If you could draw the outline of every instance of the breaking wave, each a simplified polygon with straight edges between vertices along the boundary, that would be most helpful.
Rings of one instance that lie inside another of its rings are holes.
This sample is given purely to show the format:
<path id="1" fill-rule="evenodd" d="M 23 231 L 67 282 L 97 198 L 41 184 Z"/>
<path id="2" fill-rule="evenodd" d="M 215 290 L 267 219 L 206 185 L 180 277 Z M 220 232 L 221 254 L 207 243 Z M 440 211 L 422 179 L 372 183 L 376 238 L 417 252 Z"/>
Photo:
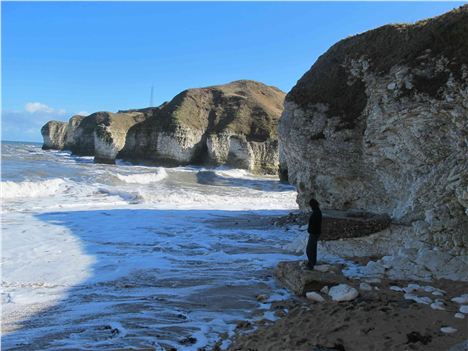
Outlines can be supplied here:
<path id="1" fill-rule="evenodd" d="M 59 178 L 52 179 L 41 181 L 24 181 L 20 182 L 6 181 L 1 181 L 1 197 L 4 199 L 9 199 L 29 197 L 42 197 L 52 195 L 61 192 L 65 191 L 67 188 L 67 184 L 66 180 Z"/>
<path id="2" fill-rule="evenodd" d="M 167 177 L 167 173 L 164 168 L 159 168 L 153 173 L 131 174 L 130 175 L 116 174 L 117 178 L 122 181 L 127 183 L 140 184 L 149 184 L 154 182 L 158 182 L 162 180 Z"/>

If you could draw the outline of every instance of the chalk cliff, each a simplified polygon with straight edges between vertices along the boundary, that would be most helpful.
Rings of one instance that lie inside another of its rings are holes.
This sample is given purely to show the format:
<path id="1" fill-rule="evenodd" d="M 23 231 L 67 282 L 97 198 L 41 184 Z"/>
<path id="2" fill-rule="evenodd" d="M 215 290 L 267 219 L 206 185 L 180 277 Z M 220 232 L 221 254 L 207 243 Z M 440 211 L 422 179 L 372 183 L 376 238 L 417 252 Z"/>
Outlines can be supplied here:
<path id="1" fill-rule="evenodd" d="M 42 149 L 46 150 L 51 149 L 63 149 L 65 144 L 67 133 L 67 123 L 60 121 L 49 121 L 41 128 L 41 132 L 43 139 L 43 144 Z"/>
<path id="2" fill-rule="evenodd" d="M 164 164 L 178 165 L 191 164 L 228 165 L 260 172 L 273 173 L 278 172 L 278 163 L 277 123 L 283 108 L 284 93 L 278 89 L 253 81 L 241 80 L 224 85 L 185 90 L 155 111 L 152 117 L 141 123 L 137 124 L 129 129 L 125 146 L 119 156 L 131 160 L 151 160 Z"/>
<path id="3" fill-rule="evenodd" d="M 223 85 L 185 90 L 168 102 L 158 107 L 135 110 L 120 111 L 116 113 L 104 112 L 96 112 L 86 117 L 75 116 L 68 122 L 48 122 L 43 128 L 44 148 L 67 149 L 78 155 L 95 157 L 95 162 L 113 163 L 117 157 L 138 161 L 149 161 L 163 165 L 183 165 L 187 164 L 228 165 L 264 173 L 277 173 L 279 165 L 277 130 L 278 121 L 282 111 L 285 93 L 276 88 L 253 81 L 243 80 Z"/>
<path id="4" fill-rule="evenodd" d="M 373 212 L 389 214 L 395 222 L 405 226 L 405 234 L 429 245 L 449 249 L 457 253 L 466 253 L 468 244 L 468 157 L 467 141 L 468 131 L 468 6 L 464 6 L 445 15 L 410 25 L 387 25 L 340 41 L 322 55 L 286 96 L 285 107 L 279 125 L 279 138 L 283 172 L 298 189 L 298 204 L 305 210 L 309 197 L 316 197 L 325 207 L 340 209 L 362 209 Z"/>

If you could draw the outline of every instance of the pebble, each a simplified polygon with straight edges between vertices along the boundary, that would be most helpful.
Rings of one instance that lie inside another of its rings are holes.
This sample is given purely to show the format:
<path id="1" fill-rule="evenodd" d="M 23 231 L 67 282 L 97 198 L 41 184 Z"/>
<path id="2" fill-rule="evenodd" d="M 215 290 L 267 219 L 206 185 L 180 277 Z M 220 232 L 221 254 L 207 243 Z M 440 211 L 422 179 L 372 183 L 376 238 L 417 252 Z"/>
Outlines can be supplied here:
<path id="1" fill-rule="evenodd" d="M 320 294 L 316 292 L 311 291 L 306 293 L 306 298 L 313 301 L 318 302 L 325 302 L 325 300 Z"/>
<path id="2" fill-rule="evenodd" d="M 464 294 L 458 297 L 452 298 L 451 301 L 452 301 L 459 304 L 467 304 L 468 302 L 468 294 Z"/>
<path id="3" fill-rule="evenodd" d="M 453 316 L 456 318 L 460 319 L 464 319 L 465 317 L 466 316 L 462 313 L 457 313 Z"/>
<path id="4" fill-rule="evenodd" d="M 464 314 L 468 314 L 468 305 L 462 305 L 461 307 L 460 305 L 459 311 Z"/>
<path id="5" fill-rule="evenodd" d="M 454 328 L 449 326 L 450 327 L 443 327 L 439 330 L 442 332 L 447 334 L 451 334 L 457 332 L 457 329 Z"/>
<path id="6" fill-rule="evenodd" d="M 407 287 L 403 288 L 403 292 L 404 291 L 407 293 L 413 292 L 413 291 L 421 289 L 421 286 L 417 284 L 409 284 Z"/>
<path id="7" fill-rule="evenodd" d="M 400 287 L 396 286 L 392 286 L 391 285 L 390 290 L 400 292 L 404 290 Z"/>
<path id="8" fill-rule="evenodd" d="M 359 289 L 361 290 L 368 291 L 372 291 L 372 286 L 370 284 L 366 283 L 360 283 Z"/>
<path id="9" fill-rule="evenodd" d="M 428 297 L 420 297 L 416 295 L 409 293 L 405 293 L 404 296 L 404 298 L 408 300 L 412 300 L 416 302 L 416 303 L 427 304 L 431 304 L 433 300 Z"/>
<path id="10" fill-rule="evenodd" d="M 433 309 L 436 310 L 445 310 L 444 303 L 439 301 L 433 303 L 429 306 Z"/>
<path id="11" fill-rule="evenodd" d="M 264 294 L 260 294 L 256 296 L 256 300 L 260 302 L 264 302 L 264 301 L 268 300 L 268 295 Z"/>
<path id="12" fill-rule="evenodd" d="M 328 295 L 331 296 L 332 300 L 340 302 L 341 301 L 349 301 L 353 300 L 359 296 L 359 292 L 354 288 L 346 284 L 340 284 L 330 288 L 329 291 Z"/>

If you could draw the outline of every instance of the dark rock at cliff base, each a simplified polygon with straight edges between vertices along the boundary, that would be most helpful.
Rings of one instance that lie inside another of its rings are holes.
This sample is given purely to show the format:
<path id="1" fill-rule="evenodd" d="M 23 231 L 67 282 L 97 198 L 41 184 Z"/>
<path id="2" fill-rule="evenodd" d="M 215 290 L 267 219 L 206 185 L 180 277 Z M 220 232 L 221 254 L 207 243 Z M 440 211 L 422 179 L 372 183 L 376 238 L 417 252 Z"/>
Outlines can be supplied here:
<path id="1" fill-rule="evenodd" d="M 449 249 L 456 254 L 467 254 L 468 202 L 467 190 L 468 182 L 468 148 L 466 143 L 468 127 L 468 4 L 441 16 L 407 25 L 387 25 L 340 41 L 323 54 L 298 82 L 285 99 L 285 109 L 279 122 L 279 137 L 282 171 L 287 170 L 289 182 L 297 187 L 299 208 L 307 210 L 309 198 L 315 197 L 323 207 L 342 210 L 357 209 L 375 213 L 388 214 L 395 221 L 406 226 L 408 246 L 412 240 Z"/>

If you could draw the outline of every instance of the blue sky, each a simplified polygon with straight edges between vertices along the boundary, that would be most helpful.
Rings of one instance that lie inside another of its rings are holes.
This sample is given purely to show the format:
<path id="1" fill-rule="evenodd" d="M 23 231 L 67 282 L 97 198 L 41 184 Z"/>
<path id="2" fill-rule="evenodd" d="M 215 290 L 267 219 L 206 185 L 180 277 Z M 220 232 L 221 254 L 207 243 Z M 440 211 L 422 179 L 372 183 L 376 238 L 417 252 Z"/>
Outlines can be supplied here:
<path id="1" fill-rule="evenodd" d="M 145 107 L 149 105 L 151 85 L 154 85 L 154 104 L 158 105 L 187 88 L 220 84 L 240 79 L 254 79 L 276 87 L 288 92 L 319 56 L 338 40 L 388 23 L 411 22 L 441 14 L 461 5 L 457 2 L 396 2 L 392 3 L 376 2 L 295 2 L 270 3 L 240 2 L 221 3 L 113 2 L 2 2 L 2 140 L 41 141 L 40 128 L 49 119 L 66 120 L 75 113 Z"/>

